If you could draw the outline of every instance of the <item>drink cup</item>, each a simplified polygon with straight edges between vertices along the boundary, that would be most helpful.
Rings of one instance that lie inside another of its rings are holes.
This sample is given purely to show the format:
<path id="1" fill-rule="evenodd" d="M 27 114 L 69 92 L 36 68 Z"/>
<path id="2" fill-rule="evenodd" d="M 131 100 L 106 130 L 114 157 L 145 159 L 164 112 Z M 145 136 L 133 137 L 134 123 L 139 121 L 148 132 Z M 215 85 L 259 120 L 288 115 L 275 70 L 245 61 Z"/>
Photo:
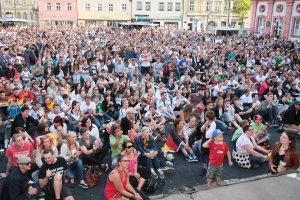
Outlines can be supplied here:
<path id="1" fill-rule="evenodd" d="M 279 172 L 281 172 L 281 169 L 286 166 L 286 162 L 282 161 L 283 160 L 280 160 L 277 170 Z"/>

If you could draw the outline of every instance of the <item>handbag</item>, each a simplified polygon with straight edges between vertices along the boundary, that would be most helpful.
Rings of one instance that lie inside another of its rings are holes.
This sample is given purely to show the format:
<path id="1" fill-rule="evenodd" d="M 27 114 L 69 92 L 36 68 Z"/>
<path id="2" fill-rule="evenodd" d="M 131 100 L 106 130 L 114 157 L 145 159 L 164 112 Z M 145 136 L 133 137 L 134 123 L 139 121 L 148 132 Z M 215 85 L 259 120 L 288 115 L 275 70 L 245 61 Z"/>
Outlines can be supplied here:
<path id="1" fill-rule="evenodd" d="M 101 171 L 98 166 L 90 166 L 88 170 L 85 175 L 85 179 L 84 180 L 86 184 L 90 187 L 93 187 L 97 185 L 100 179 L 101 175 Z"/>
<path id="2" fill-rule="evenodd" d="M 143 191 L 148 194 L 153 193 L 154 193 L 157 188 L 160 191 L 162 191 L 162 187 L 166 184 L 165 183 L 164 181 L 159 181 L 156 179 L 150 178 L 152 179 L 147 180 L 142 188 Z"/>
<path id="3" fill-rule="evenodd" d="M 113 116 L 114 115 L 116 111 L 114 107 L 112 107 L 107 110 L 107 114 L 110 116 Z"/>
<path id="4" fill-rule="evenodd" d="M 248 169 L 252 168 L 251 167 L 250 161 L 249 154 L 239 154 L 235 151 L 233 149 L 232 153 L 232 157 L 238 164 L 238 166 Z"/>

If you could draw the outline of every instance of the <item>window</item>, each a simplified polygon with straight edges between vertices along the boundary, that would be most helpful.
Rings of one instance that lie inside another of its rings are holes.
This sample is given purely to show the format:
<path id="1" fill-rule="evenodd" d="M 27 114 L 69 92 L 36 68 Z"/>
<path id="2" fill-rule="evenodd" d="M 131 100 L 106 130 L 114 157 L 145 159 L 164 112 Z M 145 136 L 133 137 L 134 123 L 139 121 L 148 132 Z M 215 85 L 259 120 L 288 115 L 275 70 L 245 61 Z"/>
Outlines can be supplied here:
<path id="1" fill-rule="evenodd" d="M 300 20 L 295 20 L 294 33 L 295 36 L 300 36 Z"/>
<path id="2" fill-rule="evenodd" d="M 24 12 L 23 15 L 23 19 L 27 19 L 27 13 Z"/>
<path id="3" fill-rule="evenodd" d="M 125 12 L 127 11 L 127 4 L 122 4 L 122 11 Z"/>
<path id="4" fill-rule="evenodd" d="M 47 3 L 46 6 L 46 10 L 51 11 L 51 3 Z"/>
<path id="5" fill-rule="evenodd" d="M 57 11 L 60 11 L 61 10 L 61 6 L 60 3 L 56 3 L 56 6 L 55 7 Z"/>
<path id="6" fill-rule="evenodd" d="M 137 10 L 142 10 L 142 2 L 137 2 Z"/>
<path id="7" fill-rule="evenodd" d="M 99 11 L 103 11 L 103 9 L 102 4 L 98 3 L 97 6 L 97 10 Z"/>
<path id="8" fill-rule="evenodd" d="M 265 22 L 265 18 L 259 18 L 258 23 L 258 32 L 262 33 L 264 30 Z"/>
<path id="9" fill-rule="evenodd" d="M 17 14 L 17 18 L 20 19 L 21 19 L 21 13 L 19 11 Z"/>
<path id="10" fill-rule="evenodd" d="M 26 0 L 22 0 L 22 4 L 25 5 L 26 4 Z M 25 13 L 26 14 L 26 18 L 27 18 L 27 14 Z M 24 17 L 24 19 L 25 19 L 25 18 Z"/>
<path id="11" fill-rule="evenodd" d="M 108 4 L 108 11 L 113 11 L 113 4 Z"/>
<path id="12" fill-rule="evenodd" d="M 194 11 L 195 9 L 195 2 L 194 1 L 190 1 L 189 4 L 189 11 Z"/>
<path id="13" fill-rule="evenodd" d="M 176 3 L 175 5 L 175 9 L 176 11 L 180 11 L 181 9 L 181 4 L 180 3 Z"/>
<path id="14" fill-rule="evenodd" d="M 172 11 L 173 9 L 173 3 L 167 3 L 167 9 L 168 11 Z"/>
<path id="15" fill-rule="evenodd" d="M 71 3 L 67 3 L 67 10 L 70 11 L 72 10 L 72 7 Z"/>
<path id="16" fill-rule="evenodd" d="M 149 11 L 151 10 L 151 2 L 146 2 L 146 10 Z"/>
<path id="17" fill-rule="evenodd" d="M 206 11 L 211 11 L 211 8 L 212 2 L 207 2 L 206 9 Z"/>
<path id="18" fill-rule="evenodd" d="M 19 0 L 15 0 L 15 4 L 19 4 L 21 2 Z"/>
<path id="19" fill-rule="evenodd" d="M 229 2 L 225 2 L 224 7 L 225 12 L 228 8 L 229 10 Z"/>
<path id="20" fill-rule="evenodd" d="M 159 11 L 164 11 L 164 3 L 162 2 L 160 3 L 159 4 Z"/>
<path id="21" fill-rule="evenodd" d="M 219 12 L 220 10 L 220 8 L 221 2 L 215 2 L 215 11 Z"/>
<path id="22" fill-rule="evenodd" d="M 28 0 L 28 5 L 32 5 L 32 0 Z"/>
<path id="23" fill-rule="evenodd" d="M 86 3 L 85 5 L 85 9 L 86 11 L 90 11 L 90 3 Z"/>

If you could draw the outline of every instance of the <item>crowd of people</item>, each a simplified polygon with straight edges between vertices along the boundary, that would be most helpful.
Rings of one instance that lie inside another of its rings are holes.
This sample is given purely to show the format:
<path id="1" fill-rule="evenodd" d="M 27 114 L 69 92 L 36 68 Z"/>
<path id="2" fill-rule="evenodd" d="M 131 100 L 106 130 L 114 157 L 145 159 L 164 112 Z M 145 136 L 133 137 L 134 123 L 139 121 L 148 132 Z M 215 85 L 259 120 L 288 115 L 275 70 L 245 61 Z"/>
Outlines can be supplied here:
<path id="1" fill-rule="evenodd" d="M 7 164 L 6 173 L 1 175 L 5 180 L 2 193 L 3 199 L 34 199 L 42 192 L 54 198 L 70 200 L 74 199 L 68 187 L 62 182 L 74 184 L 74 177 L 78 176 L 80 187 L 87 189 L 84 172 L 85 166 L 98 165 L 103 172 L 112 169 L 108 176 L 105 192 L 106 199 L 125 197 L 138 200 L 149 198 L 141 191 L 148 178 L 164 179 L 166 173 L 172 173 L 174 168 L 165 165 L 160 158 L 161 150 L 157 148 L 156 142 L 165 142 L 163 151 L 181 151 L 188 162 L 200 162 L 204 165 L 199 175 L 206 175 L 209 188 L 213 177 L 217 177 L 217 185 L 221 184 L 220 179 L 224 157 L 227 154 L 230 167 L 235 162 L 243 168 L 257 167 L 268 160 L 272 174 L 299 167 L 299 158 L 296 146 L 296 137 L 300 132 L 300 42 L 271 37 L 267 35 L 217 35 L 207 32 L 195 32 L 183 30 L 171 30 L 167 33 L 160 28 L 124 29 L 112 29 L 104 27 L 52 28 L 19 28 L 10 27 L 0 29 L 0 71 L 1 75 L 0 88 L 0 142 L 6 150 Z M 274 145 L 269 143 L 271 136 L 267 130 L 277 126 L 279 131 L 283 131 L 279 142 Z M 231 134 L 235 147 L 231 159 L 231 151 L 223 140 L 223 134 Z M 103 163 L 106 156 L 111 157 L 111 163 Z M 166 126 L 171 126 L 171 131 L 166 134 Z M 13 188 L 9 184 L 12 180 L 15 184 Z M 282 160 L 287 164 L 282 166 Z M 27 180 L 33 180 L 30 185 Z"/>

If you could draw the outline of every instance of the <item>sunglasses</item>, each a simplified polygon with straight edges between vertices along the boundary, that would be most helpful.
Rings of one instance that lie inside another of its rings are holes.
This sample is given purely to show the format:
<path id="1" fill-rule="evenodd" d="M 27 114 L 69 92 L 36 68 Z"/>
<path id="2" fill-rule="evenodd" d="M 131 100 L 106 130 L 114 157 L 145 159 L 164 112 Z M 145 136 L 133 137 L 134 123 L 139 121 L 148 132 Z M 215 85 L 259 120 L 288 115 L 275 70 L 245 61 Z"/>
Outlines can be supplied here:
<path id="1" fill-rule="evenodd" d="M 132 145 L 130 146 L 125 147 L 128 149 L 130 149 L 134 147 L 133 145 Z"/>
<path id="2" fill-rule="evenodd" d="M 127 163 L 128 163 L 131 161 L 129 160 L 120 160 Z"/>
<path id="3" fill-rule="evenodd" d="M 31 163 L 27 163 L 23 165 L 28 165 L 26 166 L 31 165 Z"/>

